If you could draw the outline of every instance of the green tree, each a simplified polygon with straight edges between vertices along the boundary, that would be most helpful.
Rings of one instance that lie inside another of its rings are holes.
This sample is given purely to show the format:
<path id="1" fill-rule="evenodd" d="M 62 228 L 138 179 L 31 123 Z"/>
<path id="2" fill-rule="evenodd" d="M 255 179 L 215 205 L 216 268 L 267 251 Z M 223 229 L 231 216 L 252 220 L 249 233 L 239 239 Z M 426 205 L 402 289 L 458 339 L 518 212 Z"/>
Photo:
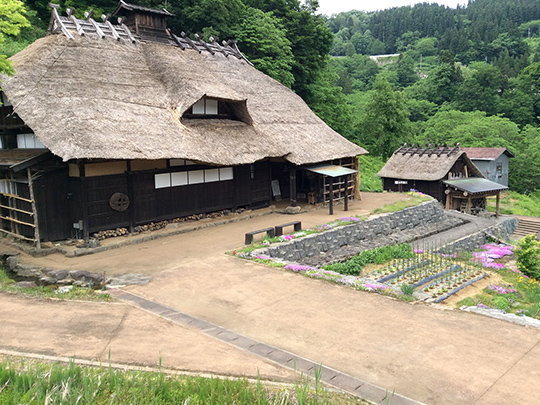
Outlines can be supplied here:
<path id="1" fill-rule="evenodd" d="M 497 106 L 505 81 L 499 69 L 489 64 L 481 64 L 473 71 L 471 76 L 466 78 L 458 89 L 455 96 L 455 104 L 457 108 L 463 111 L 474 111 L 479 110 L 484 111 L 491 116 L 497 112 Z"/>
<path id="2" fill-rule="evenodd" d="M 19 34 L 22 28 L 31 26 L 25 16 L 26 12 L 24 5 L 21 0 L 3 0 L 0 3 L 0 48 L 5 40 L 5 35 L 15 36 Z M 0 55 L 0 73 L 5 73 L 9 75 L 13 74 L 14 70 L 11 64 L 7 59 L 6 55 Z"/>
<path id="3" fill-rule="evenodd" d="M 515 158 L 510 159 L 509 178 L 509 187 L 513 190 L 523 194 L 530 194 L 536 190 L 540 190 L 540 129 L 530 126 L 526 126 L 522 131 L 520 135 L 520 143 L 515 150 Z"/>
<path id="4" fill-rule="evenodd" d="M 429 100 L 439 105 L 445 102 L 450 102 L 453 100 L 455 93 L 463 80 L 461 69 L 457 67 L 451 52 L 446 51 L 441 54 L 440 64 L 430 71 L 428 78 L 428 83 L 430 88 L 429 95 Z"/>
<path id="5" fill-rule="evenodd" d="M 505 147 L 515 150 L 514 145 L 518 146 L 520 135 L 519 127 L 514 123 L 508 119 L 497 116 L 487 116 L 485 112 L 480 111 L 470 112 L 464 112 L 453 110 L 447 111 L 439 111 L 426 122 L 424 132 L 418 140 L 423 143 L 440 144 L 452 144 L 458 141 L 462 146 L 471 147 Z"/>
<path id="6" fill-rule="evenodd" d="M 518 89 L 531 97 L 534 104 L 534 112 L 536 117 L 540 116 L 540 62 L 536 62 L 525 68 L 518 78 Z"/>
<path id="7" fill-rule="evenodd" d="M 338 80 L 338 76 L 334 70 L 329 65 L 319 73 L 314 83 L 310 84 L 308 89 L 309 97 L 305 100 L 311 109 L 333 129 L 350 140 L 355 140 L 355 116 L 353 108 L 348 101 L 341 88 L 335 84 Z"/>
<path id="8" fill-rule="evenodd" d="M 371 98 L 366 107 L 359 130 L 358 140 L 360 144 L 366 146 L 369 151 L 375 155 L 387 159 L 399 146 L 403 142 L 409 141 L 411 134 L 411 125 L 408 116 L 408 112 L 405 106 L 402 93 L 393 89 L 389 82 L 379 75 L 375 81 L 371 94 Z"/>
<path id="9" fill-rule="evenodd" d="M 272 77 L 288 87 L 292 86 L 294 82 L 294 77 L 291 71 L 291 66 L 294 61 L 294 57 L 291 51 L 290 43 L 286 37 L 284 28 L 282 27 L 281 22 L 270 13 L 266 13 L 261 10 L 250 7 L 244 11 L 242 22 L 238 25 L 235 36 L 239 42 L 239 46 L 256 68 Z"/>
<path id="10" fill-rule="evenodd" d="M 407 87 L 414 83 L 419 79 L 418 75 L 415 70 L 415 65 L 414 61 L 411 56 L 407 53 L 401 55 L 396 65 L 396 70 L 398 77 L 398 82 L 401 87 Z"/>

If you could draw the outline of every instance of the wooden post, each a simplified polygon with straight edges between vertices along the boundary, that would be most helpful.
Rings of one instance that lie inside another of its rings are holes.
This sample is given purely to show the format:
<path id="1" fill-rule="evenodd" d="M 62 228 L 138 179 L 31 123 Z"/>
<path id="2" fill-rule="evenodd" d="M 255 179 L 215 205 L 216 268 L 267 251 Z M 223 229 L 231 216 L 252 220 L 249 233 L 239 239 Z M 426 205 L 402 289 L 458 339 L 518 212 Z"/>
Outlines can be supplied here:
<path id="1" fill-rule="evenodd" d="M 41 248 L 40 235 L 39 231 L 38 214 L 35 199 L 31 169 L 27 168 L 28 185 L 29 189 L 30 196 L 33 215 L 34 223 L 35 227 L 34 228 L 34 236 L 36 247 L 39 251 Z"/>
<path id="2" fill-rule="evenodd" d="M 126 173 L 127 179 L 128 196 L 130 204 L 128 208 L 129 212 L 128 211 L 129 219 L 129 232 L 132 233 L 134 232 L 135 222 L 135 216 L 134 203 L 135 201 L 133 187 L 133 177 L 130 173 Z"/>
<path id="3" fill-rule="evenodd" d="M 465 178 L 468 178 L 468 170 L 467 165 L 464 166 L 465 174 Z"/>
<path id="4" fill-rule="evenodd" d="M 451 191 L 448 187 L 445 191 L 446 195 L 446 204 L 445 209 L 448 210 L 450 209 L 451 198 L 450 193 L 451 195 Z"/>
<path id="5" fill-rule="evenodd" d="M 359 189 L 361 179 L 361 175 L 360 170 L 358 157 L 354 157 L 355 161 L 353 167 L 353 169 L 357 170 L 357 172 L 354 176 L 353 180 L 353 198 L 362 201 L 362 198 L 361 193 Z"/>
<path id="6" fill-rule="evenodd" d="M 87 195 L 87 191 L 86 178 L 81 178 L 81 187 L 80 189 L 81 197 L 83 228 L 83 240 L 88 241 L 90 236 L 89 233 L 89 220 Z"/>
<path id="7" fill-rule="evenodd" d="M 499 217 L 499 213 L 500 197 L 500 192 L 501 191 L 497 192 L 496 199 L 496 216 L 497 218 Z"/>
<path id="8" fill-rule="evenodd" d="M 471 213 L 472 197 L 471 193 L 470 195 L 469 193 L 467 201 L 466 213 L 470 215 Z"/>
<path id="9" fill-rule="evenodd" d="M 296 177 L 296 169 L 297 168 L 293 167 L 290 170 L 290 197 L 291 205 L 292 207 L 296 207 L 297 203 L 297 198 Z"/>
<path id="10" fill-rule="evenodd" d="M 330 177 L 329 190 L 329 214 L 332 215 L 333 215 L 333 179 L 334 178 Z"/>
<path id="11" fill-rule="evenodd" d="M 349 204 L 348 197 L 348 183 L 349 175 L 345 176 L 345 184 L 344 199 L 345 197 L 344 204 L 344 211 L 348 211 L 348 202 Z"/>

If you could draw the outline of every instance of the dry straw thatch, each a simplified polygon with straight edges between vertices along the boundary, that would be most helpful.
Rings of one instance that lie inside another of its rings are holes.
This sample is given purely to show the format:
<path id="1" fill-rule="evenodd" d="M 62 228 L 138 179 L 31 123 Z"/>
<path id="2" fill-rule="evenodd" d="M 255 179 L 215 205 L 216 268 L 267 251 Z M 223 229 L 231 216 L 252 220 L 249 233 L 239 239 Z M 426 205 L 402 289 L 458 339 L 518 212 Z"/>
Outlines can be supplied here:
<path id="1" fill-rule="evenodd" d="M 478 177 L 485 178 L 482 174 L 467 156 L 465 152 L 458 147 L 452 148 L 439 147 L 422 149 L 423 148 L 408 148 L 402 147 L 397 149 L 377 175 L 383 178 L 410 180 L 436 181 L 445 178 L 458 159 L 462 158 L 467 166 L 470 177 Z"/>
<path id="2" fill-rule="evenodd" d="M 270 157 L 282 157 L 297 165 L 320 162 L 368 153 L 364 149 L 348 141 L 320 120 L 295 93 L 241 60 L 218 53 L 198 52 L 162 44 L 120 41 L 86 36 L 69 39 L 62 35 L 51 35 L 40 39 L 12 58 L 17 75 L 3 78 L 2 87 L 17 112 L 45 146 L 65 161 L 78 158 L 143 159 L 184 158 L 209 164 L 226 165 L 248 164 Z M 220 119 L 185 119 L 181 115 L 204 95 L 244 105 L 244 122 Z"/>

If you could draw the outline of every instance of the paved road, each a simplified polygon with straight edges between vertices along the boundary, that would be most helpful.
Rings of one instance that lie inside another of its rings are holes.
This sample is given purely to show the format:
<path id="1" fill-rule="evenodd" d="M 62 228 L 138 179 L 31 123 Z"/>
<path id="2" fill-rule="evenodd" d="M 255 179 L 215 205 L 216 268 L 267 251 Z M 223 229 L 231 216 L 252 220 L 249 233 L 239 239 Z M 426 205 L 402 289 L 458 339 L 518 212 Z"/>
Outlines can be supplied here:
<path id="1" fill-rule="evenodd" d="M 128 247 L 72 261 L 78 268 L 107 270 L 109 275 L 131 269 L 154 276 L 152 283 L 142 287 L 128 287 L 127 291 L 327 366 L 376 385 L 428 404 L 497 404 L 534 403 L 540 395 L 537 366 L 540 361 L 540 331 L 473 314 L 440 309 L 422 304 L 412 305 L 378 295 L 361 292 L 227 256 L 222 253 L 240 246 L 244 232 L 285 222 L 289 216 L 272 215 Z M 137 342 L 128 335 L 135 332 L 127 329 L 126 342 L 130 342 L 133 361 L 137 361 Z M 155 328 L 154 341 L 171 339 L 168 331 Z M 311 222 L 321 220 L 303 213 L 300 217 L 309 227 Z M 54 258 L 58 264 L 67 265 L 64 259 Z M 212 369 L 212 361 L 202 363 Z"/>

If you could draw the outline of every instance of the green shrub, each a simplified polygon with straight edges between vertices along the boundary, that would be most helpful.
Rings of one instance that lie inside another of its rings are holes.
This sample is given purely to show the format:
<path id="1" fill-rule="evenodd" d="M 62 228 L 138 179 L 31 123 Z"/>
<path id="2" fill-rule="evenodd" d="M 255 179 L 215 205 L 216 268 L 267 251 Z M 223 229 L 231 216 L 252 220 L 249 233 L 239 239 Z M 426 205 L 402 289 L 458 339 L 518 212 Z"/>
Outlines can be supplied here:
<path id="1" fill-rule="evenodd" d="M 410 284 L 403 283 L 400 287 L 400 289 L 405 295 L 412 296 L 414 292 L 415 289 L 413 285 L 408 285 Z"/>
<path id="2" fill-rule="evenodd" d="M 509 303 L 508 299 L 502 296 L 498 296 L 493 298 L 493 305 L 497 308 L 503 310 L 504 310 L 509 307 Z"/>
<path id="3" fill-rule="evenodd" d="M 536 240 L 534 235 L 527 235 L 518 242 L 518 247 L 515 251 L 518 269 L 524 274 L 535 279 L 540 279 L 540 241 Z"/>
<path id="4" fill-rule="evenodd" d="M 372 250 L 368 250 L 364 251 L 345 262 L 328 265 L 323 266 L 323 269 L 337 272 L 341 274 L 350 275 L 359 275 L 362 273 L 362 269 L 368 264 L 374 263 L 379 264 L 385 263 L 394 259 L 398 259 L 411 258 L 415 256 L 414 252 L 409 244 L 405 243 L 398 245 L 390 245 L 383 247 L 379 247 Z"/>

